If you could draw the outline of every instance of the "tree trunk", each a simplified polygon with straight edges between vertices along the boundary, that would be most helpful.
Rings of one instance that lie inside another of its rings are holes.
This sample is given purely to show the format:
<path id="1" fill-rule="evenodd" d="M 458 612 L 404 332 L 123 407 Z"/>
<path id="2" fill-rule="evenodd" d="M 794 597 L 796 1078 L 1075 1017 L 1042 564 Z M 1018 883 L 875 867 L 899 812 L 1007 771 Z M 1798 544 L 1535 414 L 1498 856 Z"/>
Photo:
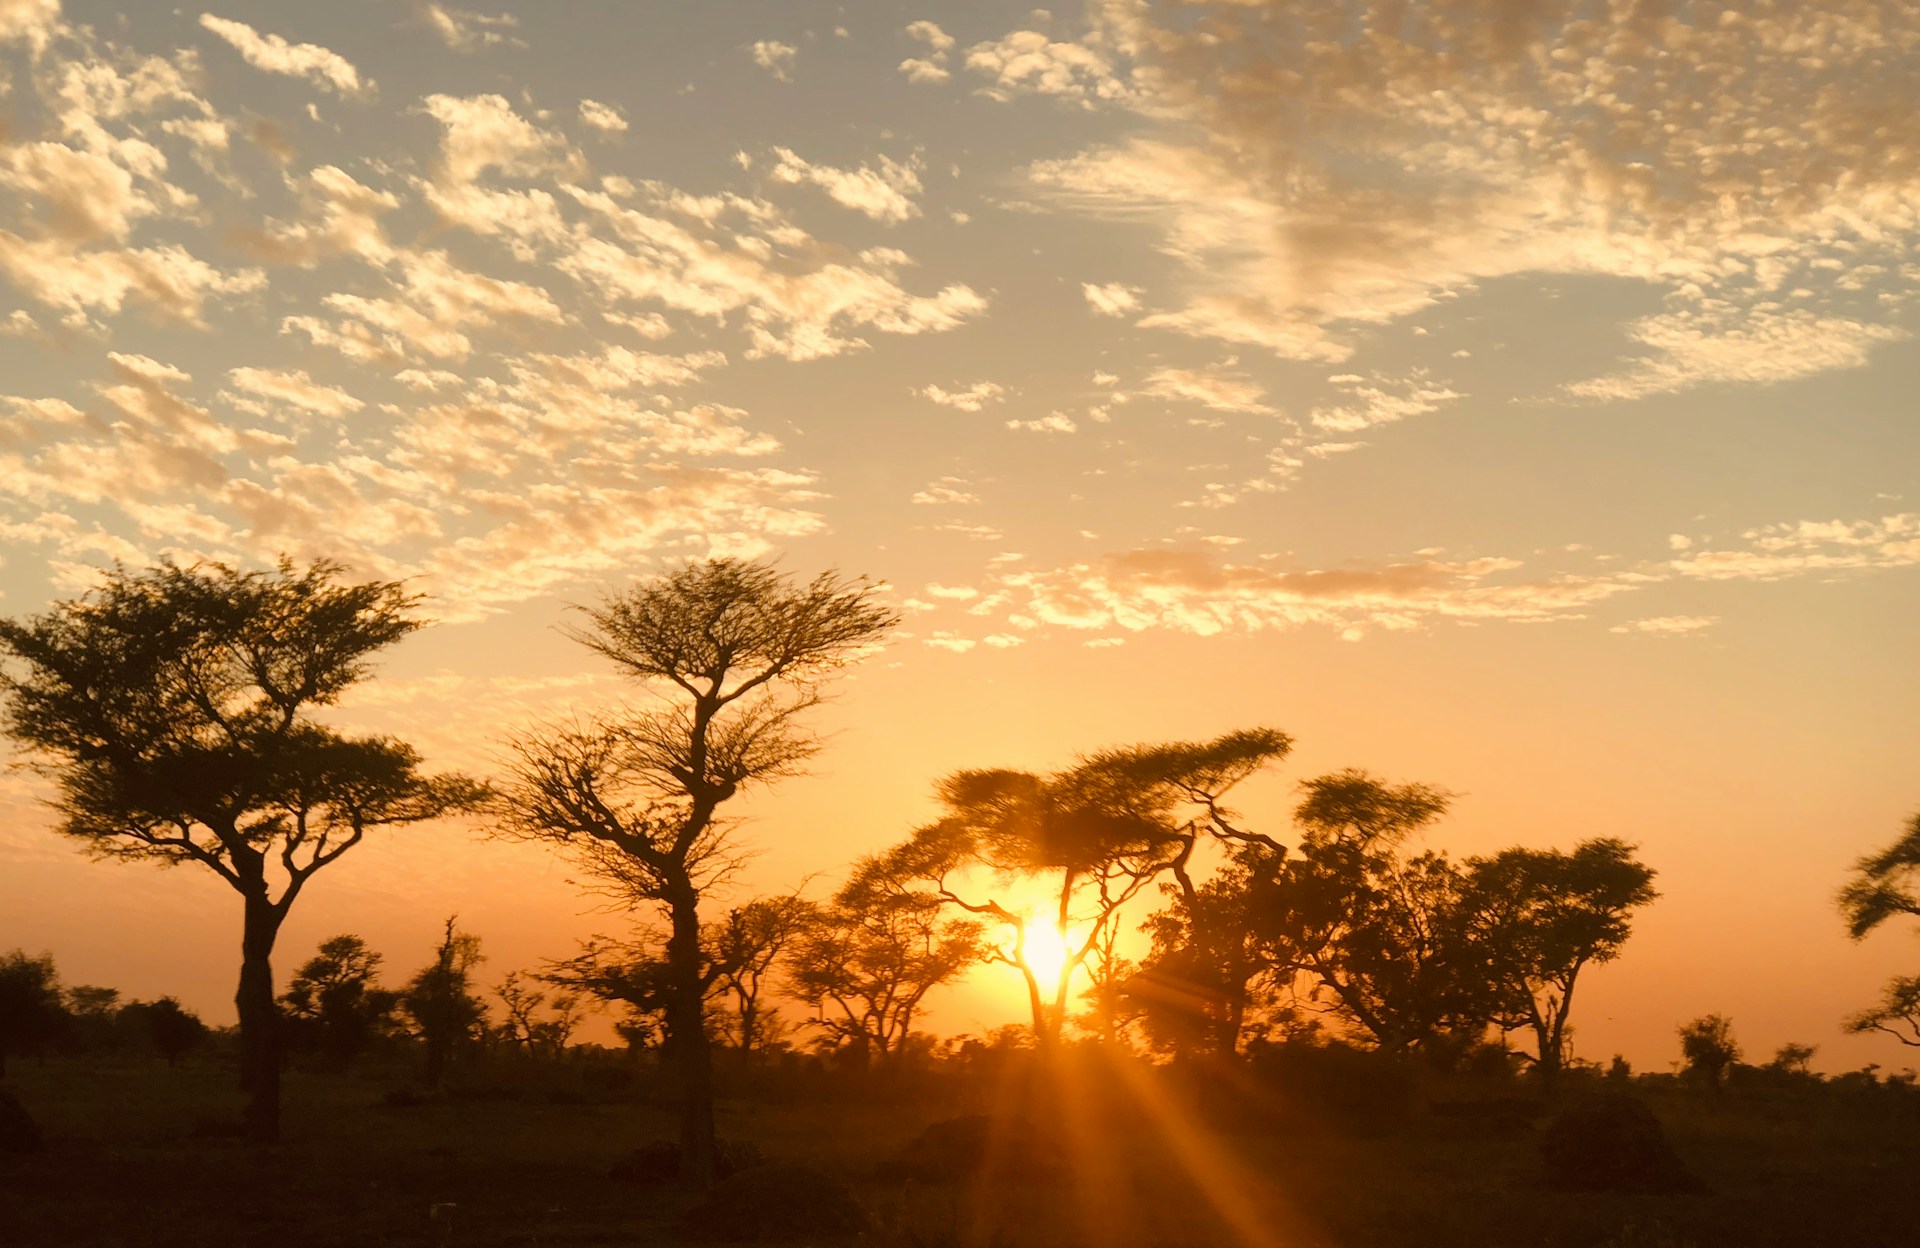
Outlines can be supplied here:
<path id="1" fill-rule="evenodd" d="M 666 951 L 672 983 L 666 1014 L 668 1038 L 680 1091 L 680 1136 L 682 1175 L 698 1191 L 711 1187 L 716 1178 L 713 1072 L 711 1048 L 704 1026 L 704 987 L 701 976 L 697 895 L 689 882 L 669 891 L 672 930 Z"/>
<path id="2" fill-rule="evenodd" d="M 239 1018 L 241 1049 L 241 1086 L 248 1099 L 244 1123 L 247 1138 L 257 1143 L 275 1143 L 279 1140 L 281 1058 L 278 1007 L 274 997 L 271 955 L 277 936 L 280 917 L 264 896 L 246 895 L 242 965 L 235 1001 Z"/>

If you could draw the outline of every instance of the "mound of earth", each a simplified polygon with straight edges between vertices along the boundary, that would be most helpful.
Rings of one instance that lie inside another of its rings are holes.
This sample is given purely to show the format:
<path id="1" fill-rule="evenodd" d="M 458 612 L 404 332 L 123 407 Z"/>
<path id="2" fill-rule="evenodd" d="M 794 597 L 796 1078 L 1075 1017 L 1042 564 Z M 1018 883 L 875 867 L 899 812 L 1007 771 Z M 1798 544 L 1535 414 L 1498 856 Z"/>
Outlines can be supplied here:
<path id="1" fill-rule="evenodd" d="M 38 1125 L 17 1098 L 7 1091 L 0 1089 L 0 1152 L 38 1152 L 44 1147 L 44 1140 Z"/>
<path id="2" fill-rule="evenodd" d="M 1060 1170 L 1060 1158 L 1027 1121 L 974 1115 L 933 1123 L 877 1167 L 878 1178 L 935 1183 L 963 1181 L 984 1173 L 1021 1179 L 1044 1179 Z"/>
<path id="3" fill-rule="evenodd" d="M 688 1239 L 696 1241 L 768 1242 L 863 1234 L 870 1227 L 868 1216 L 844 1187 L 829 1176 L 809 1167 L 776 1163 L 741 1170 L 717 1185 L 702 1202 L 686 1212 L 681 1228 Z"/>
<path id="4" fill-rule="evenodd" d="M 1550 1120 L 1539 1143 L 1547 1184 L 1561 1189 L 1595 1191 L 1685 1191 L 1700 1186 L 1672 1150 L 1661 1123 L 1645 1103 L 1630 1095 L 1602 1092 L 1581 1099 Z"/>

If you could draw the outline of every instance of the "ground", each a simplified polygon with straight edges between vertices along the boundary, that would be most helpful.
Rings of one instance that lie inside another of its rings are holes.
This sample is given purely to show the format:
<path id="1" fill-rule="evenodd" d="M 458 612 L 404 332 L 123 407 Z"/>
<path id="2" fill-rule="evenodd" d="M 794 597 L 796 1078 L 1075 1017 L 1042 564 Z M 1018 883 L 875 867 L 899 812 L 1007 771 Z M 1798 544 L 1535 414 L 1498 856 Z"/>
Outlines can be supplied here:
<path id="1" fill-rule="evenodd" d="M 1086 1067 L 1048 1097 L 1008 1074 L 884 1085 L 820 1078 L 771 1084 L 722 1104 L 721 1135 L 753 1143 L 771 1159 L 811 1166 L 846 1184 L 875 1221 L 860 1243 L 945 1248 L 1100 1245 L 1104 1248 L 1245 1245 L 1249 1248 L 1500 1248 L 1504 1245 L 1643 1248 L 1845 1244 L 1852 1248 L 1914 1244 L 1910 1187 L 1920 1168 L 1920 1097 L 1881 1088 L 1771 1087 L 1712 1094 L 1661 1084 L 1641 1087 L 1702 1190 L 1675 1194 L 1559 1193 L 1540 1183 L 1537 1116 L 1434 1112 L 1431 1102 L 1461 1092 L 1425 1090 L 1403 1109 L 1305 1113 L 1241 1075 L 1211 1081 L 1199 1095 L 1162 1072 Z M 212 1060 L 182 1066 L 56 1058 L 15 1063 L 5 1084 L 46 1128 L 46 1152 L 0 1156 L 0 1245 L 84 1248 L 208 1245 L 636 1245 L 677 1243 L 687 1193 L 611 1180 L 606 1171 L 634 1145 L 671 1134 L 666 1110 L 584 1068 L 473 1077 L 444 1100 L 395 1095 L 395 1070 L 289 1076 L 286 1143 L 263 1152 L 220 1132 L 235 1108 L 231 1072 Z M 952 1185 L 876 1177 L 877 1166 L 933 1121 L 982 1112 L 1061 1123 L 1058 1136 L 1020 1150 L 1015 1172 Z"/>

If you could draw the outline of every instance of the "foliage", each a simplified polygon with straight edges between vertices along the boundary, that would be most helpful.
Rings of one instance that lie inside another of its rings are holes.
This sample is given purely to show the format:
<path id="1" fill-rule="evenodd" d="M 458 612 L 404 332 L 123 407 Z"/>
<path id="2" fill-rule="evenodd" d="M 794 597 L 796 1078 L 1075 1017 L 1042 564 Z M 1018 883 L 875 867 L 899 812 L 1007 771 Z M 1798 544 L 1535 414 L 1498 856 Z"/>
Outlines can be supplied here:
<path id="1" fill-rule="evenodd" d="M 1879 853 L 1864 857 L 1855 864 L 1856 876 L 1841 890 L 1839 903 L 1851 936 L 1858 941 L 1895 916 L 1920 917 L 1920 812 L 1910 818 L 1901 836 Z M 1910 1046 L 1920 1046 L 1920 976 L 1896 976 L 1888 982 L 1878 1003 L 1849 1017 L 1844 1025 L 1848 1033 L 1883 1032 Z"/>
<path id="2" fill-rule="evenodd" d="M 552 1057 L 564 1052 L 579 1022 L 584 1003 L 580 994 L 566 991 L 549 991 L 536 987 L 537 979 L 517 971 L 508 973 L 493 991 L 501 1004 L 504 1016 L 495 1033 L 498 1038 L 521 1052 Z"/>
<path id="3" fill-rule="evenodd" d="M 1511 848 L 1491 858 L 1469 860 L 1466 887 L 1461 907 L 1466 933 L 1498 1001 L 1494 1022 L 1503 1032 L 1525 1027 L 1533 1033 L 1536 1068 L 1549 1077 L 1563 1067 L 1569 1035 L 1568 1024 L 1578 977 L 1586 966 L 1615 959 L 1630 934 L 1630 912 L 1651 903 L 1658 895 L 1651 883 L 1654 872 L 1633 858 L 1634 847 L 1611 837 L 1584 841 L 1571 852 Z"/>
<path id="4" fill-rule="evenodd" d="M 152 1046 L 167 1062 L 170 1067 L 177 1066 L 179 1059 L 208 1039 L 210 1031 L 197 1015 L 185 1009 L 175 998 L 168 996 L 152 1001 L 130 1003 L 121 1009 L 119 1017 L 124 1025 L 130 1025 L 141 1032 Z"/>
<path id="5" fill-rule="evenodd" d="M 956 771 L 937 783 L 936 793 L 948 813 L 884 856 L 878 868 L 890 878 L 924 880 L 941 901 L 992 921 L 1004 934 L 988 956 L 1019 971 L 1025 981 L 1036 1036 L 1049 1043 L 1058 1038 L 1065 1019 L 1071 982 L 1090 957 L 1107 943 L 1119 912 L 1155 880 L 1171 874 L 1190 895 L 1194 886 L 1189 867 L 1203 838 L 1241 845 L 1274 843 L 1235 826 L 1223 800 L 1230 789 L 1288 752 L 1292 740 L 1276 730 L 1251 728 L 1211 740 L 1107 749 L 1051 776 L 1007 769 Z M 1029 924 L 1047 924 L 1066 942 L 1066 955 L 1051 983 L 1043 983 L 1027 953 Z M 993 884 L 1015 879 L 1045 880 L 1049 909 L 1030 914 L 992 894 Z"/>
<path id="6" fill-rule="evenodd" d="M 383 958 L 356 935 L 344 934 L 324 940 L 316 954 L 296 971 L 280 1001 L 289 1023 L 290 1046 L 315 1052 L 333 1068 L 344 1068 L 378 1041 L 397 1031 L 400 994 L 377 984 L 377 974 Z"/>
<path id="7" fill-rule="evenodd" d="M 59 1037 L 66 1018 L 62 1005 L 58 974 L 51 955 L 29 956 L 24 950 L 16 949 L 0 957 L 0 1076 L 5 1076 L 7 1057 L 39 1052 Z"/>
<path id="8" fill-rule="evenodd" d="M 0 677 L 7 700 L 6 725 L 58 787 L 59 829 L 98 856 L 196 864 L 224 879 L 244 900 L 240 1013 L 250 1133 L 263 1141 L 277 1137 L 280 1052 L 270 958 L 274 941 L 291 906 L 313 875 L 359 843 L 369 828 L 427 820 L 478 804 L 484 791 L 461 776 L 423 776 L 414 749 L 388 736 L 346 736 L 313 717 L 370 673 L 369 657 L 420 627 L 416 598 L 394 583 L 341 584 L 342 567 L 322 560 L 301 571 L 284 558 L 274 572 L 241 572 L 222 564 L 164 565 L 139 573 L 117 567 L 95 591 L 26 620 L 0 620 L 0 650 L 22 666 Z"/>
<path id="9" fill-rule="evenodd" d="M 687 1175 L 700 1187 L 712 1182 L 714 1141 L 707 997 L 714 976 L 703 942 L 699 901 L 738 864 L 721 808 L 745 789 L 796 774 L 819 747 L 800 719 L 820 701 L 819 681 L 874 646 L 897 621 L 895 613 L 876 602 L 878 586 L 828 573 L 797 587 L 770 564 L 717 558 L 689 565 L 583 610 L 588 624 L 567 634 L 664 698 L 658 707 L 534 732 L 515 743 L 514 779 L 501 810 L 508 827 L 522 836 L 559 845 L 575 855 L 604 888 L 627 905 L 657 905 L 668 922 L 662 1004 L 669 1049 L 679 1068 Z"/>
<path id="10" fill-rule="evenodd" d="M 861 1056 L 885 1059 L 900 1054 L 912 1033 L 913 1020 L 928 991 L 958 978 L 983 957 L 982 925 L 972 919 L 957 919 L 946 913 L 942 900 L 890 871 L 887 858 L 865 859 L 829 906 L 817 912 L 796 943 L 791 958 L 793 994 L 814 1011 L 813 1024 L 836 1046 Z"/>
<path id="11" fill-rule="evenodd" d="M 486 1005 L 472 990 L 472 970 L 483 958 L 478 937 L 456 930 L 454 916 L 445 921 L 443 938 L 431 963 L 414 976 L 400 996 L 400 1006 L 413 1025 L 414 1033 L 424 1042 L 426 1053 L 425 1079 L 430 1086 L 438 1086 L 450 1061 L 460 1050 L 483 1039 L 488 1016 Z"/>
<path id="12" fill-rule="evenodd" d="M 1681 1042 L 1683 1071 L 1716 1091 L 1722 1087 L 1727 1070 L 1740 1058 L 1741 1050 L 1733 1035 L 1730 1020 L 1718 1014 L 1708 1014 L 1682 1025 L 1677 1030 Z"/>

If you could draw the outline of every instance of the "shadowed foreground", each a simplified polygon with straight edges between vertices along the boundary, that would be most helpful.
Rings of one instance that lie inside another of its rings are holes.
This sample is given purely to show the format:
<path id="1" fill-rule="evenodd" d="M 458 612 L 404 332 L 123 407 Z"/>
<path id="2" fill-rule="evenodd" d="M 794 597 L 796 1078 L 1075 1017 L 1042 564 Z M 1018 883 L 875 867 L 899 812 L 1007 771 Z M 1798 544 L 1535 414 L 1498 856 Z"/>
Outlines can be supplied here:
<path id="1" fill-rule="evenodd" d="M 1327 1100 L 1311 1112 L 1237 1072 L 1207 1079 L 1084 1056 L 1046 1094 L 1028 1071 L 880 1089 L 868 1081 L 829 1080 L 769 1090 L 783 1102 L 723 1102 L 722 1138 L 750 1142 L 771 1161 L 808 1166 L 844 1184 L 871 1221 L 865 1236 L 808 1237 L 801 1242 L 936 1246 L 1417 1245 L 1888 1245 L 1910 1242 L 1902 1192 L 1920 1160 L 1920 1110 L 1905 1092 L 1768 1089 L 1710 1098 L 1663 1085 L 1643 1089 L 1701 1190 L 1635 1194 L 1550 1191 L 1541 1180 L 1538 1110 L 1461 1085 L 1400 1103 Z M 46 1152 L 0 1156 L 0 1241 L 9 1245 L 656 1244 L 683 1242 L 682 1219 L 698 1198 L 673 1186 L 612 1179 L 607 1172 L 639 1143 L 673 1135 L 669 1111 L 596 1087 L 577 1070 L 506 1070 L 437 1101 L 390 1095 L 392 1078 L 298 1074 L 289 1081 L 289 1140 L 263 1153 L 208 1126 L 232 1106 L 231 1071 L 212 1063 L 175 1069 L 53 1060 L 17 1067 L 8 1083 L 47 1131 Z M 985 1152 L 958 1166 L 904 1149 L 927 1125 L 965 1115 L 984 1118 Z M 1459 1109 L 1463 1092 L 1493 1111 Z M 1051 1102 L 1058 1130 L 1042 1129 Z"/>

